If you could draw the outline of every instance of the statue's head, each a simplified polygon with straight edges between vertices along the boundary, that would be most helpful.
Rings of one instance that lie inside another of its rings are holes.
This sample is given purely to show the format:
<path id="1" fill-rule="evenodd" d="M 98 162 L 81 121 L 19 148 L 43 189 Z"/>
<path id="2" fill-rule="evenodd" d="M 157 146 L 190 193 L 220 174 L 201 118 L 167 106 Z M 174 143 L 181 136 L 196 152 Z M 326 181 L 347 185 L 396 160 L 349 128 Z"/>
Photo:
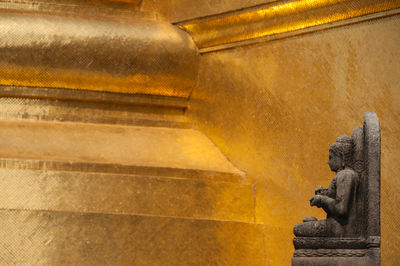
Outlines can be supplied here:
<path id="1" fill-rule="evenodd" d="M 351 167 L 352 165 L 354 144 L 352 138 L 345 135 L 343 135 L 337 138 L 335 143 L 331 145 L 329 152 L 329 159 L 328 163 L 332 171 L 336 172 L 345 168 L 346 167 Z"/>

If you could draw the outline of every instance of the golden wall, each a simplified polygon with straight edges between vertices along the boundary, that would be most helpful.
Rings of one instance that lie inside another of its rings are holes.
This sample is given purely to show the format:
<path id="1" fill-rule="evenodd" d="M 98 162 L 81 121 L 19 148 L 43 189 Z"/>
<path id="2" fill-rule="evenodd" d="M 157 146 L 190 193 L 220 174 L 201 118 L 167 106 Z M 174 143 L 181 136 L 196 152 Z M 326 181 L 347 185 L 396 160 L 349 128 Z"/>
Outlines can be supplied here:
<path id="1" fill-rule="evenodd" d="M 324 218 L 324 211 L 309 207 L 308 201 L 317 185 L 327 186 L 334 175 L 330 171 L 327 164 L 329 147 L 340 134 L 351 134 L 354 127 L 362 125 L 364 112 L 376 111 L 381 121 L 382 135 L 382 265 L 392 265 L 400 259 L 400 236 L 397 231 L 400 226 L 400 180 L 397 176 L 400 170 L 400 15 L 394 15 L 386 18 L 268 42 L 261 44 L 202 54 L 198 84 L 192 93 L 188 115 L 205 134 L 209 136 L 236 166 L 247 172 L 247 181 L 256 184 L 257 202 L 257 222 L 264 222 L 266 226 L 266 251 L 268 265 L 289 265 L 293 250 L 293 226 L 305 216 Z"/>

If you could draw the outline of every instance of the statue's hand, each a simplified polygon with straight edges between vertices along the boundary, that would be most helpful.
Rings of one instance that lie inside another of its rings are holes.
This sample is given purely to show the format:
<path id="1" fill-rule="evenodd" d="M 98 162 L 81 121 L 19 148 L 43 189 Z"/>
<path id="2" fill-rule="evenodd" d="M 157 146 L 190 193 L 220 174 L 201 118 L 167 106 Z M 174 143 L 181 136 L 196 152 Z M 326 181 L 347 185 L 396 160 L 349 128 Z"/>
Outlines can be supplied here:
<path id="1" fill-rule="evenodd" d="M 322 196 L 320 195 L 317 195 L 313 196 L 310 200 L 310 205 L 313 206 L 317 206 L 318 208 L 322 207 Z"/>
<path id="2" fill-rule="evenodd" d="M 319 186 L 319 187 L 315 189 L 315 195 L 318 195 L 323 194 L 327 192 L 327 189 L 321 186 Z"/>

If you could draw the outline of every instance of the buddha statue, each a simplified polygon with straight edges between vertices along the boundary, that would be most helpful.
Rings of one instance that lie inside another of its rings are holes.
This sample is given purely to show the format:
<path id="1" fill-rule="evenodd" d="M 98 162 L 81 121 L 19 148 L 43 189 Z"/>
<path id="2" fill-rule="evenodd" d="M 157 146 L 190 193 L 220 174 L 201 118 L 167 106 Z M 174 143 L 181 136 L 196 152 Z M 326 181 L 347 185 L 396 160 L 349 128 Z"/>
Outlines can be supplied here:
<path id="1" fill-rule="evenodd" d="M 364 115 L 364 124 L 354 129 L 350 138 L 344 135 L 337 138 L 335 142 L 330 148 L 328 165 L 335 174 L 328 188 L 319 187 L 315 190 L 315 194 L 310 200 L 310 205 L 323 209 L 327 214 L 326 219 L 318 221 L 315 217 L 305 217 L 302 223 L 297 224 L 294 228 L 295 237 L 293 241 L 295 250 L 292 260 L 292 266 L 309 266 L 313 265 L 326 266 L 338 265 L 345 266 L 351 266 L 380 265 L 380 246 L 381 242 L 380 217 L 380 128 L 378 117 L 375 113 L 369 112 Z"/>
<path id="2" fill-rule="evenodd" d="M 294 228 L 294 234 L 298 237 L 351 237 L 359 235 L 360 227 L 357 221 L 358 211 L 357 205 L 359 194 L 359 174 L 353 169 L 353 159 L 354 147 L 353 138 L 344 135 L 337 138 L 336 142 L 330 147 L 328 164 L 331 170 L 336 173 L 328 188 L 319 187 L 315 190 L 315 194 L 310 200 L 310 205 L 323 209 L 327 214 L 327 219 L 318 221 L 315 217 L 307 217 L 303 219 L 303 223 L 297 224 Z"/>

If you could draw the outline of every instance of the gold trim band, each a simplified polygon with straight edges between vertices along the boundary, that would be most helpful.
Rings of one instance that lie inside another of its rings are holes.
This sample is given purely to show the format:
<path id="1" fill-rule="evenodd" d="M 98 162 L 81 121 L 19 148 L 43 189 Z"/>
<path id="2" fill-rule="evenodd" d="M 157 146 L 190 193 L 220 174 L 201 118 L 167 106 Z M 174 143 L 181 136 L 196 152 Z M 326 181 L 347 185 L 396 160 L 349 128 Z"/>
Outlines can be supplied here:
<path id="1" fill-rule="evenodd" d="M 373 0 L 298 0 L 296 1 L 279 1 L 279 2 L 224 14 L 200 18 L 182 22 L 176 24 L 191 35 L 202 53 L 271 40 L 287 36 L 300 34 L 311 31 L 323 29 L 320 27 L 329 28 L 394 14 L 400 13 L 400 0 L 383 0 L 379 1 Z"/>

